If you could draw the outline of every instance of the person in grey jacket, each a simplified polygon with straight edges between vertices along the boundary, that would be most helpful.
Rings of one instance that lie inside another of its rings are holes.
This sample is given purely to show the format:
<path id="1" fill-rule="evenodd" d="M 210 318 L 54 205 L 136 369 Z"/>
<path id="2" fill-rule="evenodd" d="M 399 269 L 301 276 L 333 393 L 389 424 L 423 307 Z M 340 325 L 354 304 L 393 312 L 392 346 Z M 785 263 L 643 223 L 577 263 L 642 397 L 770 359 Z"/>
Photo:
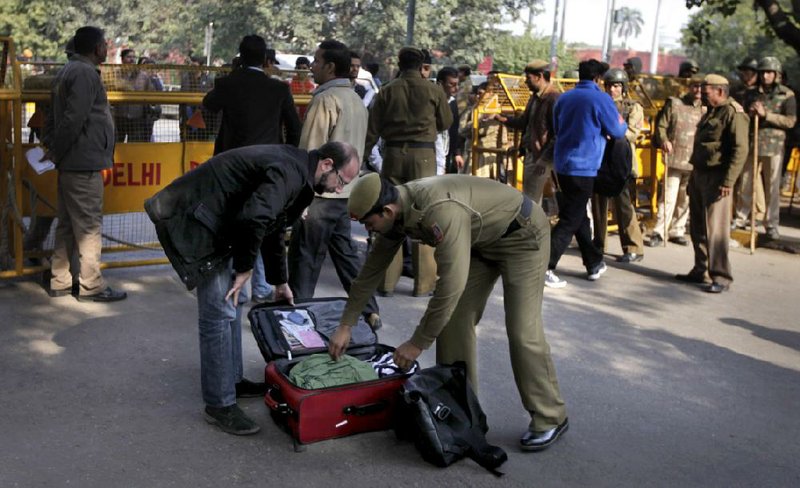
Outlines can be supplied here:
<path id="1" fill-rule="evenodd" d="M 80 266 L 78 300 L 109 302 L 125 299 L 128 294 L 108 288 L 100 270 L 102 239 L 103 180 L 101 171 L 112 167 L 114 146 L 114 131 L 113 120 L 98 66 L 106 59 L 107 49 L 103 31 L 96 27 L 86 26 L 78 29 L 74 38 L 75 54 L 56 76 L 52 89 L 52 108 L 47 117 L 44 145 L 48 149 L 43 158 L 52 160 L 58 171 L 58 205 L 55 244 L 51 267 L 50 296 L 58 297 L 72 294 L 73 278 L 70 269 L 70 257 L 73 252 L 78 252 Z"/>
<path id="2" fill-rule="evenodd" d="M 265 384 L 251 382 L 243 378 L 241 335 L 242 289 L 249 280 L 259 249 L 266 264 L 266 280 L 275 287 L 275 299 L 293 302 L 293 295 L 288 285 L 283 234 L 286 226 L 294 223 L 311 202 L 315 193 L 340 191 L 359 174 L 360 160 L 358 153 L 351 145 L 341 142 L 331 142 L 309 152 L 287 145 L 255 145 L 233 149 L 219 154 L 176 180 L 145 202 L 145 210 L 155 224 L 159 239 L 171 263 L 189 289 L 197 287 L 201 366 L 201 381 L 206 420 L 228 433 L 239 435 L 255 434 L 260 428 L 237 406 L 236 397 L 264 396 Z"/>

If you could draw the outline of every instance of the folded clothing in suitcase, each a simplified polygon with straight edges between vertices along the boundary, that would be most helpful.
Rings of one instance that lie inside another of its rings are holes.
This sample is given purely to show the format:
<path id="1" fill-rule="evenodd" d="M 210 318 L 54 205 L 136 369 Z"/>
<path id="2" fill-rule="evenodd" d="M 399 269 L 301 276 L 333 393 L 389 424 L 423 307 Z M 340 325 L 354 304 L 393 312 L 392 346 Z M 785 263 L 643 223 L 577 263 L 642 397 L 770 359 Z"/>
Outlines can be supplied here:
<path id="1" fill-rule="evenodd" d="M 303 444 L 365 432 L 392 429 L 395 417 L 395 408 L 400 399 L 400 390 L 409 375 L 403 373 L 384 376 L 376 380 L 318 389 L 304 389 L 289 381 L 290 369 L 309 355 L 327 351 L 328 340 L 338 326 L 346 301 L 342 298 L 296 300 L 295 306 L 266 304 L 254 307 L 248 315 L 253 333 L 260 349 L 268 363 L 265 369 L 265 379 L 268 389 L 265 400 L 274 420 L 292 435 L 296 444 Z M 377 359 L 394 350 L 389 346 L 379 344 L 376 335 L 363 318 L 359 318 L 358 324 L 352 328 L 351 341 L 346 353 L 361 360 Z M 319 346 L 314 337 L 304 331 L 315 331 L 324 346 Z"/>

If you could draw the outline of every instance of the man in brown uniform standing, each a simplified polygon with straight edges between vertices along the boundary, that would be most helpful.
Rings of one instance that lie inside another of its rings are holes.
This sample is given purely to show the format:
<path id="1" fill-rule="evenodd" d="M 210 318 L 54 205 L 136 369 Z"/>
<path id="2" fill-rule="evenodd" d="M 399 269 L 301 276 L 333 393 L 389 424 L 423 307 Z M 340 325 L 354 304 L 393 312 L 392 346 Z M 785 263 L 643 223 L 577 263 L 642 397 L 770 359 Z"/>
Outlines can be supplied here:
<path id="1" fill-rule="evenodd" d="M 370 154 L 378 139 L 382 138 L 385 142 L 381 174 L 395 184 L 399 184 L 436 174 L 435 142 L 437 133 L 447 129 L 452 123 L 452 114 L 445 93 L 436 85 L 423 78 L 420 72 L 424 58 L 422 51 L 412 47 L 403 47 L 398 54 L 399 76 L 382 87 L 370 110 L 364 154 Z M 413 246 L 414 296 L 426 296 L 433 290 L 436 279 L 435 264 L 431 249 L 418 244 Z M 383 286 L 378 290 L 387 295 L 392 294 L 402 271 L 402 257 L 399 253 L 387 270 Z"/>
<path id="2" fill-rule="evenodd" d="M 690 202 L 690 232 L 695 254 L 695 264 L 690 273 L 675 275 L 679 281 L 694 283 L 707 283 L 709 276 L 712 283 L 703 288 L 709 293 L 720 293 L 728 289 L 733 280 L 728 256 L 729 230 L 732 202 L 732 188 L 742 169 L 747 157 L 749 140 L 748 135 L 749 119 L 740 105 L 728 96 L 729 84 L 725 77 L 711 73 L 705 77 L 702 89 L 703 99 L 709 110 L 699 122 L 695 138 L 693 151 L 690 161 L 693 167 L 688 186 Z"/>

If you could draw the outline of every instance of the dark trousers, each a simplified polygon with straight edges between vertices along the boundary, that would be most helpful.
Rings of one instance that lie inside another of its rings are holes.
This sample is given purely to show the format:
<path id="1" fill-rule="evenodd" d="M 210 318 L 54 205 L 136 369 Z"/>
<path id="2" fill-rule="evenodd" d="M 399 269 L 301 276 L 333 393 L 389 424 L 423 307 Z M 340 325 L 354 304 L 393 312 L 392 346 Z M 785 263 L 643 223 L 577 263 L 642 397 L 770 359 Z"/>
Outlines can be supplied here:
<path id="1" fill-rule="evenodd" d="M 589 218 L 587 214 L 587 204 L 593 192 L 594 177 L 586 177 L 558 174 L 557 178 L 561 193 L 561 198 L 559 202 L 559 221 L 552 231 L 551 236 L 551 250 L 548 268 L 554 271 L 561 257 L 571 241 L 573 235 L 576 237 L 582 257 L 583 263 L 587 270 L 594 268 L 603 260 L 603 253 L 593 244 Z"/>
<path id="2" fill-rule="evenodd" d="M 351 237 L 351 224 L 347 209 L 347 198 L 326 198 L 316 197 L 308 209 L 305 218 L 298 221 L 294 228 L 289 248 L 289 285 L 296 298 L 312 298 L 326 254 L 330 253 L 336 272 L 345 291 L 349 292 L 352 282 L 358 274 L 362 264 L 358 256 L 357 248 Z M 379 313 L 377 303 L 373 295 L 365 307 L 364 314 Z"/>
<path id="3" fill-rule="evenodd" d="M 596 245 L 601 251 L 605 251 L 608 225 L 608 204 L 609 200 L 613 202 L 614 216 L 618 229 L 622 249 L 624 253 L 644 254 L 643 238 L 633 201 L 633 195 L 635 191 L 635 180 L 631 179 L 618 196 L 609 198 L 596 194 L 592 197 L 592 212 L 594 220 L 594 240 Z"/>
<path id="4" fill-rule="evenodd" d="M 694 266 L 690 274 L 699 277 L 709 277 L 712 281 L 729 286 L 733 281 L 729 257 L 730 221 L 732 205 L 732 196 L 721 197 L 719 189 L 724 180 L 725 173 L 724 169 L 701 170 L 695 169 L 691 174 L 687 190 L 689 196 L 690 218 L 690 232 L 695 255 Z"/>

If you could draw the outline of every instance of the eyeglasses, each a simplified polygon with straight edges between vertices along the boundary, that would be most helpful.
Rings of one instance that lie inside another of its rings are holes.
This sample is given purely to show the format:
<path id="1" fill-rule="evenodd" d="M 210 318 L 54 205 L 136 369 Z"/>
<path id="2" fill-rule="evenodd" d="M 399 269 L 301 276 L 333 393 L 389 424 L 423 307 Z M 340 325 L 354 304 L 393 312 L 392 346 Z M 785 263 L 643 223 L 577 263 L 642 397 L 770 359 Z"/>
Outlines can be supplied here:
<path id="1" fill-rule="evenodd" d="M 337 178 L 337 187 L 342 188 L 346 185 L 346 182 L 344 181 L 339 173 L 338 169 L 334 168 L 333 171 L 335 174 Z"/>

